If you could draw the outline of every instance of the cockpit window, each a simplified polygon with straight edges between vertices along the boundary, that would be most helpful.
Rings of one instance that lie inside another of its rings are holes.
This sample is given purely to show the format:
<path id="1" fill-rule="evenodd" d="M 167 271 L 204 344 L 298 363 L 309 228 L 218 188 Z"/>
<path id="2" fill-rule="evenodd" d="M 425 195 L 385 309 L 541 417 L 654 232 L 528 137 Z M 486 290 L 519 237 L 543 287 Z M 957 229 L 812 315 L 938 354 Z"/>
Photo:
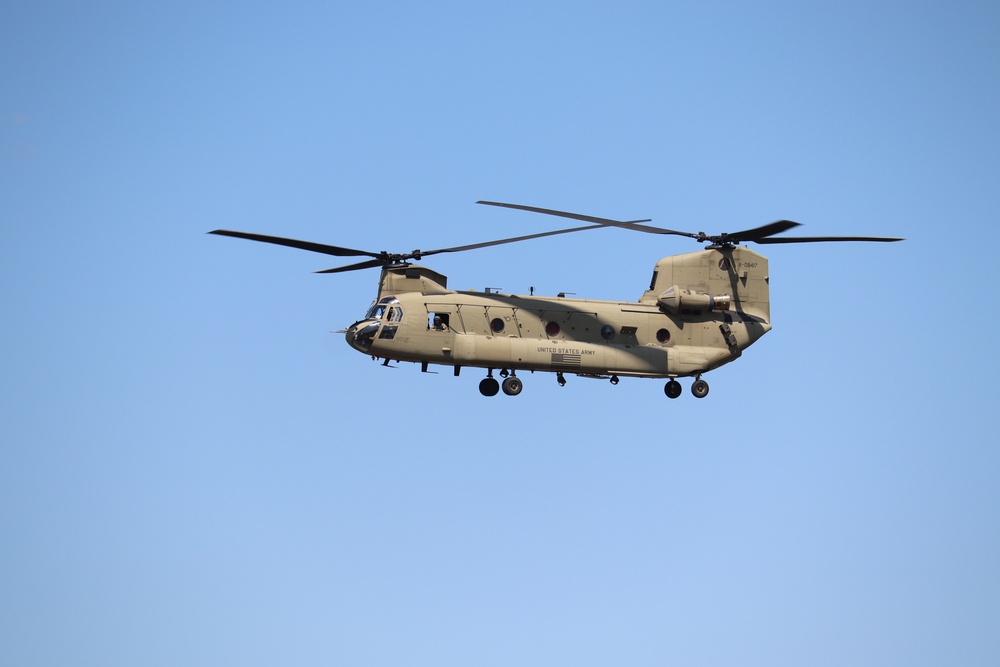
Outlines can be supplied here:
<path id="1" fill-rule="evenodd" d="M 402 311 L 398 306 L 394 308 L 389 307 L 400 302 L 394 297 L 385 297 L 377 303 L 373 304 L 367 313 L 365 319 L 376 319 L 381 320 L 385 315 L 387 310 L 389 310 L 390 321 L 400 321 L 402 318 Z"/>

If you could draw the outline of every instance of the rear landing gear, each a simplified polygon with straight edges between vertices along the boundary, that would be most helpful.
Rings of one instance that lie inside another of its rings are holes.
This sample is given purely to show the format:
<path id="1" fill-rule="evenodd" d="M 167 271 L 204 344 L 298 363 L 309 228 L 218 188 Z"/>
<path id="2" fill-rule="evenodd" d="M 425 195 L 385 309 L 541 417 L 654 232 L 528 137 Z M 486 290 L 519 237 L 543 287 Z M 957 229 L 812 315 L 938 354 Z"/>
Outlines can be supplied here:
<path id="1" fill-rule="evenodd" d="M 683 391 L 680 383 L 672 379 L 665 384 L 664 391 L 667 397 L 671 399 L 675 399 L 679 397 Z"/>
<path id="2" fill-rule="evenodd" d="M 698 377 L 691 387 L 691 393 L 697 398 L 703 398 L 709 394 L 709 387 L 708 383 Z M 682 393 L 682 386 L 677 380 L 672 379 L 666 383 L 664 390 L 666 396 L 671 399 L 677 399 Z"/>
<path id="3" fill-rule="evenodd" d="M 709 386 L 707 382 L 699 378 L 692 384 L 691 389 L 692 394 L 697 398 L 703 398 L 709 394 Z"/>

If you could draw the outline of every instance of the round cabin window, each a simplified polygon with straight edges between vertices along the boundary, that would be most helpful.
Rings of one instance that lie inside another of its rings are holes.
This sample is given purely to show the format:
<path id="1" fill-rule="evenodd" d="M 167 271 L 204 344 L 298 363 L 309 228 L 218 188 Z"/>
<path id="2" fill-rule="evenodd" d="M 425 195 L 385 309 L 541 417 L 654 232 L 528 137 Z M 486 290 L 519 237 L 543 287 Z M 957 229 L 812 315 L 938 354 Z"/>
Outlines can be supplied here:
<path id="1" fill-rule="evenodd" d="M 664 344 L 670 341 L 670 333 L 667 329 L 661 328 L 656 333 L 656 337 L 659 343 Z"/>
<path id="2" fill-rule="evenodd" d="M 613 326 L 609 325 L 604 325 L 601 330 L 601 336 L 606 340 L 611 341 L 615 336 L 615 330 Z"/>
<path id="3" fill-rule="evenodd" d="M 501 333 L 504 329 L 505 325 L 503 320 L 500 318 L 495 318 L 490 321 L 490 326 L 493 333 Z"/>
<path id="4" fill-rule="evenodd" d="M 551 321 L 546 324 L 545 328 L 546 334 L 550 337 L 557 336 L 560 332 L 560 326 L 557 322 Z"/>

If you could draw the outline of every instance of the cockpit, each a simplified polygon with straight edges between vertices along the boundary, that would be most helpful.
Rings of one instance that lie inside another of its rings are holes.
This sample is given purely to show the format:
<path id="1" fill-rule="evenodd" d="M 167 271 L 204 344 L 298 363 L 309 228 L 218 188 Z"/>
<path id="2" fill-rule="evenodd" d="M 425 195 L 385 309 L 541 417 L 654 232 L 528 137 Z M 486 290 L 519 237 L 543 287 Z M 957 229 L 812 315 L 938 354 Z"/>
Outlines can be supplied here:
<path id="1" fill-rule="evenodd" d="M 402 320 L 402 310 L 396 297 L 386 297 L 372 305 L 366 315 L 365 319 L 384 320 L 388 322 L 398 322 Z"/>
<path id="2" fill-rule="evenodd" d="M 381 320 L 385 313 L 387 308 L 387 305 L 380 302 L 372 305 L 368 311 L 364 319 L 374 319 Z"/>
<path id="3" fill-rule="evenodd" d="M 361 350 L 367 350 L 371 347 L 381 326 L 382 332 L 378 337 L 391 339 L 395 334 L 397 323 L 402 321 L 403 311 L 396 297 L 384 297 L 369 308 L 364 319 L 354 324 L 347 332 L 347 340 L 355 348 Z"/>

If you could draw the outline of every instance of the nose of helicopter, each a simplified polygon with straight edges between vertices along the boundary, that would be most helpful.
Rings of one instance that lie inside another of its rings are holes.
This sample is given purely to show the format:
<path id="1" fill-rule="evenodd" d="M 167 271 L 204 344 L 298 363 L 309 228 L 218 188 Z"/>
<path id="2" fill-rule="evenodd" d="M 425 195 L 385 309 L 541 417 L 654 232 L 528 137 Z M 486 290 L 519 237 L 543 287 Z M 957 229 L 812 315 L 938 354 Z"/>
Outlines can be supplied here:
<path id="1" fill-rule="evenodd" d="M 362 320 L 348 327 L 345 334 L 345 339 L 351 347 L 361 352 L 367 353 L 371 347 L 376 333 L 381 323 L 377 320 Z"/>

